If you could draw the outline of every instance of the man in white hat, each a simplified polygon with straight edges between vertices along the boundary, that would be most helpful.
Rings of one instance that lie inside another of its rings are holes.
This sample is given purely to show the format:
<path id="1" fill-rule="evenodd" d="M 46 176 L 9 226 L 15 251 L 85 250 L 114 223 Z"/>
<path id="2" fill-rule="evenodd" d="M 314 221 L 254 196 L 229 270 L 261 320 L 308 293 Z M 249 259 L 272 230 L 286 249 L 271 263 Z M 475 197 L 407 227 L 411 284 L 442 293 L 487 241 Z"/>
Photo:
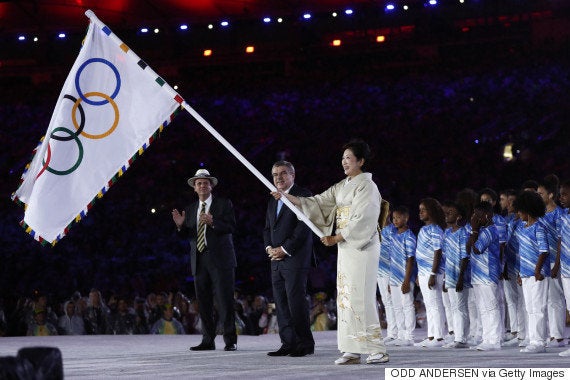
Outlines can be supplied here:
<path id="1" fill-rule="evenodd" d="M 237 265 L 232 235 L 236 227 L 235 217 L 232 202 L 228 199 L 212 196 L 212 189 L 218 184 L 218 180 L 205 169 L 199 169 L 193 177 L 188 180 L 188 184 L 192 187 L 197 194 L 199 199 L 180 213 L 176 208 L 172 212 L 172 216 L 177 228 L 179 235 L 189 239 L 190 243 L 191 267 L 202 326 L 202 343 L 189 349 L 194 351 L 215 350 L 216 322 L 214 315 L 214 298 L 216 296 L 217 314 L 223 326 L 223 336 L 225 344 L 224 351 L 236 351 L 237 337 L 235 325 L 234 298 L 235 269 Z"/>

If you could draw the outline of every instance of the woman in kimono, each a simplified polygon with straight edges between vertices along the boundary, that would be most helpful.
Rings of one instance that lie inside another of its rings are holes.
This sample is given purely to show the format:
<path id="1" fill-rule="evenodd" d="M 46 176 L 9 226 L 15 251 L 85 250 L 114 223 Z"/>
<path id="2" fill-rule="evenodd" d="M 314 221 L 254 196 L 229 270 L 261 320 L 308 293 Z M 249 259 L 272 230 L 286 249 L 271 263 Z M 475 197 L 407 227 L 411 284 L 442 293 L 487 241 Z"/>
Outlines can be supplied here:
<path id="1" fill-rule="evenodd" d="M 363 140 L 353 140 L 343 147 L 342 165 L 346 178 L 331 187 L 321 194 L 310 197 L 297 197 L 276 192 L 271 194 L 278 200 L 283 195 L 303 211 L 311 221 L 326 234 L 321 240 L 326 247 L 338 244 L 338 253 L 337 272 L 338 346 L 343 355 L 334 362 L 339 365 L 360 363 L 360 354 L 368 354 L 366 364 L 386 363 L 390 360 L 382 339 L 376 300 L 376 274 L 378 265 L 380 244 L 377 228 L 381 205 L 381 196 L 371 174 L 363 172 L 363 167 L 370 157 L 370 148 Z M 337 230 L 332 234 L 335 220 Z"/>

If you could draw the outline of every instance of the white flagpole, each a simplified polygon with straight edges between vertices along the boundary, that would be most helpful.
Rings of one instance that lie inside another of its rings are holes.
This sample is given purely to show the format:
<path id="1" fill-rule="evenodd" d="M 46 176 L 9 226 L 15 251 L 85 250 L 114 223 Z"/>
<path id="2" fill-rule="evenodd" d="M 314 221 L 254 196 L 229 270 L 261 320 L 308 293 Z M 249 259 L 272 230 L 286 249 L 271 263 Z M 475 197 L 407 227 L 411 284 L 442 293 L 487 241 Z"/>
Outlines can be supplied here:
<path id="1" fill-rule="evenodd" d="M 244 165 L 271 191 L 277 191 L 276 187 L 272 184 L 238 151 L 222 136 L 185 101 L 180 105 L 188 112 L 206 129 L 220 142 Z M 291 209 L 297 216 L 303 222 L 320 238 L 324 236 L 323 232 L 311 222 L 305 214 L 294 205 L 284 196 L 281 199 L 285 205 Z"/>
<path id="2" fill-rule="evenodd" d="M 184 100 L 180 105 L 192 116 L 221 143 L 267 187 L 271 191 L 277 191 L 276 187 L 272 184 L 238 151 L 203 118 Z M 323 232 L 311 222 L 305 214 L 289 201 L 286 197 L 280 198 L 296 215 L 303 222 L 320 238 L 324 236 Z M 85 14 L 90 20 L 98 25 L 102 28 L 107 26 L 90 10 L 86 10 Z M 171 92 L 174 99 L 178 94 L 166 81 L 162 88 L 167 91 Z M 110 37 L 119 45 L 124 43 L 113 33 Z M 133 55 L 137 60 L 141 60 L 133 51 L 129 49 L 128 54 Z M 145 70 L 157 75 L 148 65 Z"/>

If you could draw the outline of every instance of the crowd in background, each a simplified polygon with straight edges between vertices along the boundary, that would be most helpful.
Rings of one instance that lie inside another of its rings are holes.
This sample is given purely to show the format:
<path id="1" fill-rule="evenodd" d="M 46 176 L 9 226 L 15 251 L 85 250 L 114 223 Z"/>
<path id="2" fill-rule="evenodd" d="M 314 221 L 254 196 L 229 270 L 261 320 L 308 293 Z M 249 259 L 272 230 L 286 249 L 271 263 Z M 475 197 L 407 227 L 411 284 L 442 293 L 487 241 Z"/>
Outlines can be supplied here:
<path id="1" fill-rule="evenodd" d="M 362 137 L 370 144 L 377 157 L 369 166 L 382 195 L 393 204 L 415 205 L 427 195 L 443 200 L 464 187 L 512 188 L 529 178 L 540 178 L 552 172 L 568 178 L 568 133 L 570 81 L 567 58 L 561 55 L 509 55 L 508 50 L 503 57 L 480 57 L 479 61 L 445 66 L 382 68 L 373 58 L 359 59 L 347 67 L 315 63 L 303 74 L 262 75 L 214 71 L 198 79 L 191 73 L 180 78 L 180 92 L 193 107 L 267 177 L 275 160 L 288 159 L 296 165 L 296 182 L 318 194 L 335 178 L 342 178 L 338 148 L 351 137 Z M 0 140 L 5 143 L 0 153 L 0 242 L 1 246 L 0 293 L 6 322 L 15 313 L 25 313 L 24 322 L 32 322 L 36 308 L 29 304 L 37 292 L 50 295 L 52 310 L 58 318 L 65 314 L 64 305 L 77 288 L 82 295 L 94 288 L 101 290 L 111 313 L 110 295 L 128 295 L 128 307 L 136 311 L 137 300 L 145 299 L 145 314 L 153 308 L 146 296 L 163 292 L 186 295 L 193 300 L 187 243 L 176 238 L 170 215 L 171 208 L 183 206 L 193 195 L 185 181 L 202 165 L 221 180 L 215 191 L 234 201 L 238 229 L 234 237 L 238 259 L 237 286 L 245 294 L 271 298 L 270 272 L 261 237 L 269 190 L 186 113 L 181 113 L 160 137 L 60 243 L 53 247 L 44 247 L 27 235 L 18 224 L 24 211 L 9 200 L 39 138 L 45 133 L 62 83 L 34 85 L 23 81 L 0 94 Z M 308 290 L 314 295 L 325 291 L 327 300 L 334 299 L 336 252 L 317 245 L 318 266 L 311 271 Z M 185 306 L 175 305 L 186 333 L 194 332 L 195 319 L 182 317 Z M 504 144 L 514 142 L 515 161 L 507 162 L 502 157 Z M 11 335 L 27 334 L 24 324 L 5 328 Z M 420 223 L 413 212 L 409 225 L 417 232 Z M 76 310 L 88 303 L 82 296 L 75 301 Z M 244 331 L 251 332 L 251 323 L 242 319 Z M 46 319 L 57 322 L 53 314 L 46 311 Z M 194 305 L 188 300 L 188 315 Z"/>

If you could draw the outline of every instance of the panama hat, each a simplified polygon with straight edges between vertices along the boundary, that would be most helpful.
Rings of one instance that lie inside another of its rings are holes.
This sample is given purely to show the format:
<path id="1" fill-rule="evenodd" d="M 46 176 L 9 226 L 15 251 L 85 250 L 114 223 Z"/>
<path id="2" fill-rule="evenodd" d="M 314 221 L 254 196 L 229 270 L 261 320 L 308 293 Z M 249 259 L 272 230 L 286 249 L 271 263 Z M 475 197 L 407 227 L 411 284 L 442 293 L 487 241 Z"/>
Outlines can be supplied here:
<path id="1" fill-rule="evenodd" d="M 212 187 L 216 186 L 218 182 L 217 178 L 210 175 L 209 171 L 205 169 L 198 169 L 194 176 L 192 177 L 186 182 L 190 185 L 193 189 L 195 184 L 195 180 L 200 179 L 209 179 L 212 185 Z"/>

